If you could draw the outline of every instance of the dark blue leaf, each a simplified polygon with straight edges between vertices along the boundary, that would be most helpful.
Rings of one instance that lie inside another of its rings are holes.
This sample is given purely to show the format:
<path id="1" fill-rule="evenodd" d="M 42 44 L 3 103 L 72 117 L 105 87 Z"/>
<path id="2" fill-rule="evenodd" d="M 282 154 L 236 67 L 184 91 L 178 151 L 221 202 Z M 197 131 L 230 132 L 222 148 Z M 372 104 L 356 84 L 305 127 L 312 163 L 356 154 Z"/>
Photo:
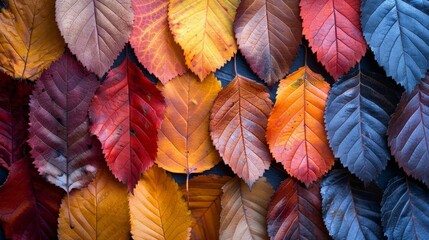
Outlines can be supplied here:
<path id="1" fill-rule="evenodd" d="M 408 93 L 412 91 L 415 85 L 419 83 L 429 66 L 429 0 L 363 0 L 361 11 L 361 20 L 364 37 L 374 53 L 379 64 L 383 66 L 389 76 L 391 76 L 399 83 L 404 86 Z"/>
<path id="2" fill-rule="evenodd" d="M 409 240 L 418 239 L 429 239 L 429 191 L 425 186 L 407 177 L 397 176 L 389 181 L 389 183 L 383 195 L 381 212 L 382 216 L 382 221 L 386 236 L 390 239 L 405 239 Z"/>
<path id="3" fill-rule="evenodd" d="M 359 67 L 335 83 L 330 91 L 325 112 L 325 125 L 327 132 L 330 145 L 333 150 L 335 157 L 339 158 L 341 163 L 364 182 L 369 182 L 375 179 L 386 166 L 387 162 L 390 157 L 390 152 L 387 145 L 386 133 L 390 116 L 394 111 L 399 98 L 395 91 L 397 87 L 392 81 L 381 75 L 375 75 Z"/>
<path id="4" fill-rule="evenodd" d="M 363 183 L 344 169 L 337 169 L 331 171 L 323 180 L 321 187 L 322 203 L 322 211 L 325 224 L 331 236 L 335 239 L 381 239 L 383 236 L 380 219 L 380 207 L 381 193 L 374 183 L 365 187 Z"/>

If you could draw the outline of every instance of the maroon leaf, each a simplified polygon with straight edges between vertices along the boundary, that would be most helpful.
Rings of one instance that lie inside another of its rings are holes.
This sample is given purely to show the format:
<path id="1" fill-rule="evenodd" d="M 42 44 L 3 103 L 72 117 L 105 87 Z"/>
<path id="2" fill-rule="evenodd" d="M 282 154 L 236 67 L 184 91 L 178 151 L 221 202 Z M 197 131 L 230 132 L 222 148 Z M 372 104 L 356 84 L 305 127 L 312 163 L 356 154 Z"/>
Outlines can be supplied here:
<path id="1" fill-rule="evenodd" d="M 128 188 L 131 192 L 140 178 L 140 174 L 144 172 L 152 166 L 155 160 L 157 153 L 157 132 L 164 117 L 164 111 L 165 107 L 164 98 L 155 85 L 146 78 L 138 67 L 127 57 L 118 67 L 113 69 L 109 72 L 105 81 L 97 91 L 90 108 L 91 132 L 97 136 L 101 142 L 103 147 L 103 152 L 109 167 L 115 176 L 122 182 L 128 185 Z"/>

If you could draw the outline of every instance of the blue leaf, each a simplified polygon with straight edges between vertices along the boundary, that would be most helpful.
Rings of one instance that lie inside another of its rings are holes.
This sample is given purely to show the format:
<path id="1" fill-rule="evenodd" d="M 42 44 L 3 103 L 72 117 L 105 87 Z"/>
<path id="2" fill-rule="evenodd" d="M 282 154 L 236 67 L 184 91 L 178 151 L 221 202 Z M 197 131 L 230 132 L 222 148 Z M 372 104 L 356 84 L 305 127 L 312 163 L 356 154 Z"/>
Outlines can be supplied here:
<path id="1" fill-rule="evenodd" d="M 361 10 L 362 14 L 361 19 L 364 37 L 374 53 L 379 64 L 384 67 L 388 75 L 393 77 L 399 83 L 404 86 L 409 94 L 419 82 L 429 67 L 429 1 L 425 0 L 363 0 Z"/>

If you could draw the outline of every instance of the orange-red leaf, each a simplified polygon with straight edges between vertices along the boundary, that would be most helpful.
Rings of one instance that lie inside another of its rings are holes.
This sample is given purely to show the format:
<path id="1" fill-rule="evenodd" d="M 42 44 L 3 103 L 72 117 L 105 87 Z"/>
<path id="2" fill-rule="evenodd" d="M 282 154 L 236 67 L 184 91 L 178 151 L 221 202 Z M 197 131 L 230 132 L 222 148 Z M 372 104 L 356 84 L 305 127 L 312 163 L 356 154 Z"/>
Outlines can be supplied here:
<path id="1" fill-rule="evenodd" d="M 295 177 L 304 183 L 309 184 L 316 180 L 330 169 L 334 162 L 334 156 L 329 146 L 324 126 L 324 111 L 330 86 L 324 80 L 322 76 L 311 71 L 308 66 L 299 69 L 280 82 L 277 92 L 276 102 L 269 118 L 266 137 L 271 151 L 276 161 L 281 162 L 289 174 Z"/>
<path id="2" fill-rule="evenodd" d="M 163 86 L 160 86 L 167 105 L 165 117 L 158 135 L 159 139 L 158 146 L 158 156 L 156 161 L 159 166 L 171 172 L 184 173 L 197 173 L 211 168 L 217 164 L 221 159 L 217 151 L 213 146 L 210 138 L 209 129 L 210 112 L 216 97 L 221 89 L 221 83 L 215 78 L 214 74 L 209 75 L 202 83 L 198 79 L 193 73 L 188 73 L 172 80 Z"/>
<path id="3" fill-rule="evenodd" d="M 325 67 L 328 72 L 336 79 L 348 71 L 362 58 L 366 51 L 366 44 L 362 34 L 360 19 L 360 0 L 300 0 L 301 12 L 301 16 L 303 20 L 303 33 L 308 40 L 313 52 L 317 53 L 317 58 Z"/>
<path id="4" fill-rule="evenodd" d="M 210 125 L 211 135 L 215 146 L 226 163 L 231 166 L 232 170 L 240 177 L 251 187 L 256 180 L 269 168 L 271 160 L 271 155 L 266 144 L 265 133 L 269 115 L 272 109 L 272 104 L 268 93 L 263 85 L 242 76 L 237 75 L 219 94 L 212 108 Z"/>
<path id="5" fill-rule="evenodd" d="M 171 79 L 186 72 L 186 67 L 182 50 L 178 44 L 174 40 L 169 28 L 168 21 L 168 8 L 169 0 L 132 0 L 132 4 L 135 18 L 130 40 L 131 45 L 134 49 L 137 57 L 142 64 L 164 84 Z"/>
<path id="6" fill-rule="evenodd" d="M 109 167 L 115 176 L 122 182 L 128 185 L 128 189 L 131 191 L 140 179 L 140 175 L 152 166 L 155 160 L 157 153 L 157 132 L 161 125 L 164 114 L 165 105 L 163 97 L 161 93 L 152 82 L 147 79 L 136 65 L 127 57 L 118 67 L 111 70 L 107 75 L 106 79 L 97 91 L 93 99 L 89 110 L 91 122 L 90 132 L 97 136 L 102 144 L 104 154 Z"/>

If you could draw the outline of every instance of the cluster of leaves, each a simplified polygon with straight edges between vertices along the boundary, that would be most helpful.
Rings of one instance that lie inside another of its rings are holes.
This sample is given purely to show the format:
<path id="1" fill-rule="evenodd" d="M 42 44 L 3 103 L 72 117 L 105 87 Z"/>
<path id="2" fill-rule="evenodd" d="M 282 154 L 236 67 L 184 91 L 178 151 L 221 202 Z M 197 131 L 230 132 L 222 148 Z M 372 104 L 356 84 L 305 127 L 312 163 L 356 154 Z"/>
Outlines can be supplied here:
<path id="1" fill-rule="evenodd" d="M 129 0 L 8 0 L 1 4 L 0 24 L 0 167 L 9 173 L 0 189 L 0 221 L 7 239 L 130 239 L 224 239 L 381 239 L 384 235 L 391 239 L 423 239 L 429 232 L 429 28 L 429 2 L 416 0 L 385 1 L 381 0 L 279 0 L 149 0 L 145 1 Z M 180 186 L 171 176 L 187 178 Z M 220 166 L 220 175 L 209 171 L 216 165 Z M 282 182 L 272 179 L 275 172 L 280 172 Z"/>

